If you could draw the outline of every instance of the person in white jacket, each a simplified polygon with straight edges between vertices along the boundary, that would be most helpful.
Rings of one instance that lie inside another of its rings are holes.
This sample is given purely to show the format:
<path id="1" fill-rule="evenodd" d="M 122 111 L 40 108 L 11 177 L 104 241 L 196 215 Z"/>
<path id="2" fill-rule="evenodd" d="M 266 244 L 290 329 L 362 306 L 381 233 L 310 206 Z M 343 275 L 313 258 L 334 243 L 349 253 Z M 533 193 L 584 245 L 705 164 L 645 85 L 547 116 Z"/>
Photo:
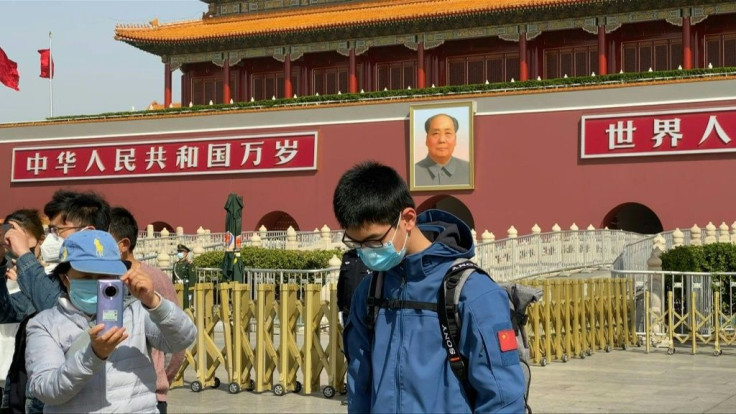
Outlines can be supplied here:
<path id="1" fill-rule="evenodd" d="M 156 377 L 150 354 L 151 347 L 172 353 L 185 349 L 195 341 L 196 327 L 181 309 L 154 291 L 151 279 L 136 267 L 128 269 L 112 236 L 106 232 L 95 230 L 85 230 L 69 236 L 63 243 L 60 254 L 60 268 L 56 270 L 66 291 L 60 298 L 55 307 L 41 312 L 28 323 L 27 330 L 26 365 L 28 373 L 28 390 L 32 395 L 45 403 L 44 412 L 157 412 Z M 130 294 L 125 303 L 122 328 L 114 327 L 101 335 L 104 325 L 95 322 L 98 279 L 119 277 Z"/>

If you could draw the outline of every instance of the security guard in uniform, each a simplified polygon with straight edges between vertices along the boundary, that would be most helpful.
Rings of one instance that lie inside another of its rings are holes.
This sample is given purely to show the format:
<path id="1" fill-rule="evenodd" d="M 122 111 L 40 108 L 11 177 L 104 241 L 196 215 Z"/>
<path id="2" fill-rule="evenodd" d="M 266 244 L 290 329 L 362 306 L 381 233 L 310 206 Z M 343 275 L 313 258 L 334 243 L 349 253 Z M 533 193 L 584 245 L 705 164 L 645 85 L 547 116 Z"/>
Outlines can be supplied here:
<path id="1" fill-rule="evenodd" d="M 173 267 L 173 271 L 174 283 L 183 283 L 183 291 L 182 308 L 186 309 L 190 307 L 191 294 L 190 291 L 196 282 L 196 272 L 193 268 L 192 264 L 188 257 L 190 250 L 188 247 L 182 244 L 177 244 L 177 260 Z"/>

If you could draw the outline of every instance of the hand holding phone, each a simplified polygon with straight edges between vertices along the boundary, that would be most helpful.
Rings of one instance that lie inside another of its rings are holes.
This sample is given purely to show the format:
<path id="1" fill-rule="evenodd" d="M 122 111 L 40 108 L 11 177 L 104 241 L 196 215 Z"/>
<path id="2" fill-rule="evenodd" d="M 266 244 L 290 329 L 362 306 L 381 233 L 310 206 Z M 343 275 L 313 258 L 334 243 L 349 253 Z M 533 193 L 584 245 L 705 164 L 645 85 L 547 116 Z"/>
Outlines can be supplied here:
<path id="1" fill-rule="evenodd" d="M 97 334 L 102 335 L 114 326 L 123 327 L 123 302 L 125 291 L 123 283 L 118 279 L 98 279 L 97 306 L 97 314 L 96 318 L 97 324 L 104 324 L 105 326 L 102 331 Z"/>

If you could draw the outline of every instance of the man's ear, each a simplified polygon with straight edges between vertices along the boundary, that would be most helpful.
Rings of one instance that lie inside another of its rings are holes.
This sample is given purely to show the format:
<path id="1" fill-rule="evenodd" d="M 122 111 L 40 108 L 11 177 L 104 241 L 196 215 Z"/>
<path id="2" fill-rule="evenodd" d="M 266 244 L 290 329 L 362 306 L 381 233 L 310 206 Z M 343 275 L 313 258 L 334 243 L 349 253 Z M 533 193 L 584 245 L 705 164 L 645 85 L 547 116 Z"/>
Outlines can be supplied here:
<path id="1" fill-rule="evenodd" d="M 126 253 L 130 252 L 130 247 L 131 243 L 129 239 L 128 238 L 124 238 L 120 240 L 119 239 L 118 243 L 121 253 Z"/>
<path id="2" fill-rule="evenodd" d="M 410 231 L 416 227 L 417 217 L 417 213 L 415 209 L 410 207 L 406 207 L 402 212 L 402 220 L 406 222 L 406 231 Z"/>

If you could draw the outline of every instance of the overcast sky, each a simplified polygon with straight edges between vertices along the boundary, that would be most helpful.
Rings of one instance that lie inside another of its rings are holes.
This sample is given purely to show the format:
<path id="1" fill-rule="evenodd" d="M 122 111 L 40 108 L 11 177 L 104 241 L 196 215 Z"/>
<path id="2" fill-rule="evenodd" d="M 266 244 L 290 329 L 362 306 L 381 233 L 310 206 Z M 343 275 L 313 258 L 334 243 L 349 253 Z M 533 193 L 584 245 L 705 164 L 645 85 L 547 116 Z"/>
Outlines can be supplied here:
<path id="1" fill-rule="evenodd" d="M 55 64 L 55 77 L 53 81 L 54 115 L 91 114 L 145 108 L 153 101 L 163 102 L 163 64 L 159 57 L 140 50 L 114 39 L 115 25 L 127 23 L 144 24 L 156 17 L 161 22 L 196 19 L 207 9 L 207 5 L 199 0 L 121 1 L 40 1 L 22 0 L 16 1 L 0 0 L 0 46 L 11 60 L 17 62 L 20 75 L 19 92 L 0 84 L 0 123 L 41 120 L 49 116 L 49 79 L 40 78 L 40 60 L 37 50 L 49 47 L 49 31 L 52 31 L 52 51 Z M 180 71 L 175 71 L 172 78 L 173 100 L 178 103 L 180 97 Z"/>

